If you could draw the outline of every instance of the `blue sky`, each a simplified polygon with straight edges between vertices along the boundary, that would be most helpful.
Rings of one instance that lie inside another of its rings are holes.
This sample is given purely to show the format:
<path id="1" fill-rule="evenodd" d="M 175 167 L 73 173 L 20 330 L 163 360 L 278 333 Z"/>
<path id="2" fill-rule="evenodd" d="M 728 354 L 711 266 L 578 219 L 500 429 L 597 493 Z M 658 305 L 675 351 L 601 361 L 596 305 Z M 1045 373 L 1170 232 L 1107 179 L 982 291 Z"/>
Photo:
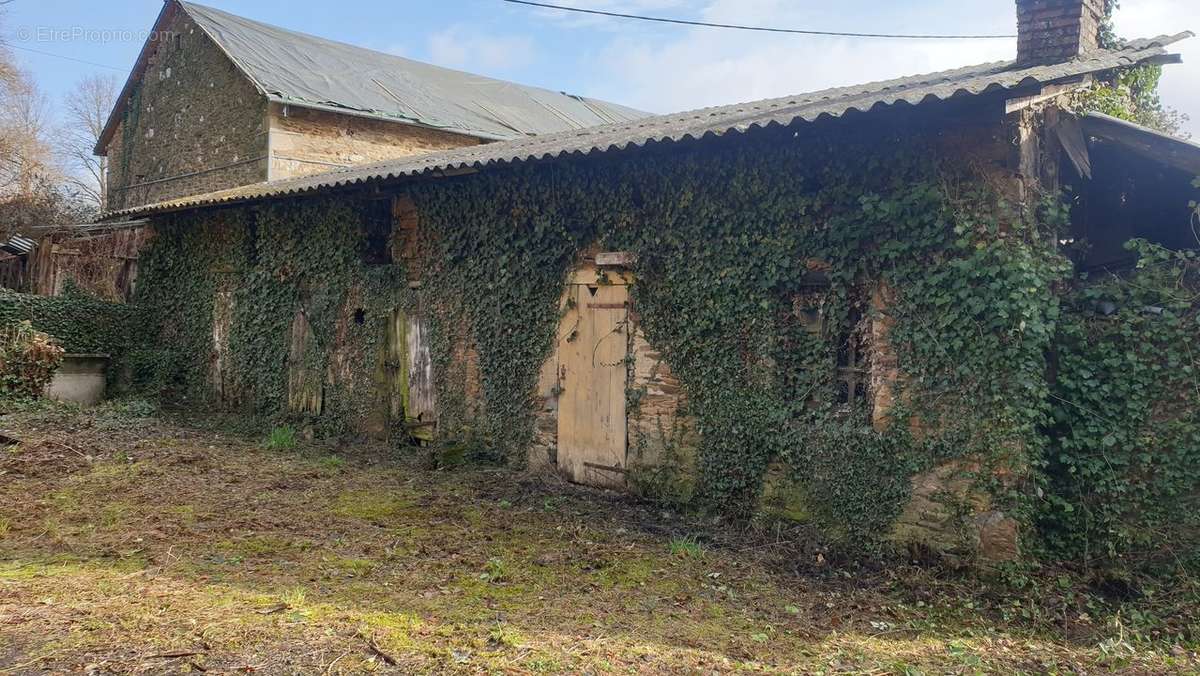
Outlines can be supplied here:
<path id="1" fill-rule="evenodd" d="M 362 0 L 334 2 L 327 0 L 205 0 L 204 4 L 266 22 L 412 58 L 489 75 L 607 99 L 660 113 L 832 87 L 1013 57 L 1015 41 L 928 42 L 788 36 L 659 25 L 573 15 L 506 4 L 498 0 Z M 842 0 L 836 3 L 793 0 L 559 0 L 559 4 L 723 22 L 853 31 L 1012 33 L 1015 22 L 1012 0 Z M 5 6 L 3 38 L 53 102 L 61 99 L 79 77 L 92 72 L 114 72 L 123 80 L 162 4 L 161 0 L 124 0 L 99 3 L 76 0 L 13 0 Z M 1127 37 L 1141 37 L 1190 29 L 1200 32 L 1200 3 L 1195 0 L 1123 0 L 1117 30 Z M 1187 130 L 1200 136 L 1200 41 L 1197 37 L 1176 48 L 1185 55 L 1185 65 L 1169 67 L 1163 88 L 1166 102 L 1193 116 Z M 36 50 L 114 67 L 108 69 L 27 51 Z"/>

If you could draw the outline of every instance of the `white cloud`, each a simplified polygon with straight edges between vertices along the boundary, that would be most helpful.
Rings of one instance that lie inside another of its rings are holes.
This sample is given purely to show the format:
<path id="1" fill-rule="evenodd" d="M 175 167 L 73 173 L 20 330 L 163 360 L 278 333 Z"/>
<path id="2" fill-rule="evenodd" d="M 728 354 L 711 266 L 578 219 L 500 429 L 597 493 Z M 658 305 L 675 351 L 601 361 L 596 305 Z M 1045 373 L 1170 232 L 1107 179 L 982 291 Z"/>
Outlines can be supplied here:
<path id="1" fill-rule="evenodd" d="M 461 25 L 456 25 L 431 35 L 428 39 L 429 59 L 438 65 L 484 73 L 498 74 L 519 69 L 533 63 L 536 51 L 533 41 L 527 36 L 486 34 Z"/>
<path id="2" fill-rule="evenodd" d="M 717 29 L 665 27 L 614 20 L 613 24 L 627 29 L 609 39 L 601 61 L 606 65 L 590 91 L 598 96 L 655 112 L 667 112 L 797 93 L 841 85 L 849 85 L 1014 57 L 1016 40 L 938 41 L 851 39 L 770 34 Z M 842 0 L 838 3 L 802 3 L 791 0 L 707 0 L 701 11 L 658 13 L 716 22 L 862 32 L 1015 33 L 1015 14 L 1011 1 L 991 0 L 987 3 L 936 0 L 920 3 L 880 3 L 876 0 Z M 1193 0 L 1127 0 L 1117 16 L 1118 33 L 1127 37 L 1143 37 L 1192 29 L 1200 31 L 1200 3 Z M 1177 45 L 1188 64 L 1168 67 L 1161 87 L 1165 104 L 1191 114 L 1190 131 L 1200 137 L 1200 133 L 1200 37 Z M 640 5 L 644 8 L 677 6 L 676 0 L 567 0 L 579 5 L 599 7 Z"/>
<path id="3" fill-rule="evenodd" d="M 668 41 L 648 41 L 637 36 L 616 38 L 606 50 L 606 60 L 610 65 L 604 94 L 629 105 L 660 112 L 764 98 L 940 70 L 975 63 L 1011 58 L 1015 48 L 1011 41 L 931 41 L 839 38 L 758 33 L 715 29 L 678 29 Z M 712 0 L 700 14 L 705 21 L 836 30 L 935 30 L 911 12 L 879 11 L 862 11 L 833 12 L 781 0 Z M 994 32 L 997 19 L 986 16 L 971 23 L 975 30 Z M 871 17 L 867 20 L 847 21 L 846 16 Z M 1008 12 L 996 12 L 1002 26 Z"/>

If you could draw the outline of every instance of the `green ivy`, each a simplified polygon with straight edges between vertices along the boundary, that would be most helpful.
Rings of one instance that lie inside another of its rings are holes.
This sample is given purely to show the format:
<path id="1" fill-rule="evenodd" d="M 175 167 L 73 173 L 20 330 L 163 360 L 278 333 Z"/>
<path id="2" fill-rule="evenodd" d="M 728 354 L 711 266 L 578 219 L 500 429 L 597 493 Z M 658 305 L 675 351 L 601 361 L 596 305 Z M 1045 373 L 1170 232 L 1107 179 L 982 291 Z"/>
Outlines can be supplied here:
<path id="1" fill-rule="evenodd" d="M 783 464 L 808 498 L 811 516 L 848 546 L 877 547 L 910 497 L 912 476 L 949 460 L 966 461 L 994 508 L 1048 525 L 1027 479 L 1040 469 L 1052 477 L 1061 467 L 1044 463 L 1060 410 L 1049 384 L 1047 355 L 1071 327 L 1060 328 L 1060 295 L 1069 265 L 1053 248 L 1067 211 L 1054 199 L 1031 211 L 1006 204 L 968 162 L 961 162 L 930 136 L 879 131 L 813 139 L 777 130 L 740 143 L 645 153 L 636 161 L 559 162 L 414 183 L 405 188 L 421 214 L 422 287 L 410 290 L 403 266 L 362 263 L 371 202 L 354 193 L 200 212 L 164 219 L 143 262 L 138 301 L 157 316 L 167 383 L 189 396 L 204 396 L 213 367 L 213 299 L 232 293 L 230 403 L 247 413 L 286 418 L 291 326 L 298 308 L 308 317 L 314 338 L 303 360 L 309 372 L 325 374 L 325 412 L 305 422 L 324 435 L 356 429 L 376 405 L 373 380 L 391 309 L 424 313 L 431 333 L 441 443 L 490 458 L 518 462 L 535 436 L 538 373 L 554 349 L 564 282 L 582 251 L 592 247 L 637 253 L 633 299 L 639 326 L 685 387 L 696 448 L 675 449 L 695 459 L 689 499 L 697 506 L 741 515 L 753 511 L 769 466 Z M 876 428 L 866 409 L 838 404 L 836 362 L 843 342 L 877 312 L 870 297 L 882 288 L 894 295 L 886 310 L 895 323 L 888 340 L 900 370 L 891 424 Z M 796 297 L 814 293 L 823 318 L 818 331 L 797 319 Z M 1050 502 L 1063 494 L 1055 478 L 1038 486 Z M 637 417 L 639 394 L 631 382 L 627 405 Z M 827 271 L 827 285 L 813 287 L 814 270 Z M 363 310 L 364 322 L 346 321 L 353 307 Z"/>
<path id="2" fill-rule="evenodd" d="M 1200 507 L 1197 503 L 1197 467 L 1200 463 L 1200 370 L 1195 352 L 1200 334 L 1200 259 L 1195 251 L 1171 252 L 1141 240 L 1128 245 L 1140 255 L 1137 269 L 1127 274 L 1078 280 L 1065 297 L 1067 311 L 1059 329 L 1052 400 L 1054 413 L 1048 435 L 1046 506 L 1041 515 L 1041 526 L 1053 555 L 1078 560 L 1083 566 L 1103 566 L 1121 569 L 1190 566 L 1200 563 Z"/>
<path id="3" fill-rule="evenodd" d="M 48 334 L 68 353 L 108 354 L 111 360 L 108 372 L 109 379 L 119 386 L 118 376 L 128 369 L 136 367 L 145 337 L 150 335 L 150 318 L 141 306 L 111 303 L 86 294 L 69 282 L 59 296 L 43 296 L 18 293 L 0 288 L 0 327 L 12 327 L 27 321 L 35 330 Z"/>
<path id="4" fill-rule="evenodd" d="M 578 251 L 591 244 L 637 253 L 634 303 L 642 330 L 685 386 L 698 438 L 695 504 L 742 515 L 753 509 L 768 465 L 782 460 L 812 498 L 814 514 L 851 544 L 878 543 L 907 499 L 912 474 L 949 457 L 975 456 L 997 475 L 1020 473 L 1041 447 L 1037 427 L 1046 415 L 1045 358 L 1058 314 L 1053 287 L 1067 266 L 1052 250 L 1053 228 L 1065 214 L 1054 202 L 1032 220 L 978 187 L 976 177 L 920 138 L 865 137 L 816 143 L 781 134 L 741 146 L 648 155 L 635 163 L 563 163 L 425 184 L 413 193 L 434 251 L 428 290 L 432 304 L 453 308 L 437 321 L 441 434 L 482 434 L 485 446 L 513 458 L 533 437 L 537 373 L 553 348 L 562 283 Z M 863 414 L 835 404 L 837 338 L 855 329 L 854 318 L 869 314 L 868 291 L 881 280 L 899 290 L 895 341 L 909 385 L 906 407 L 924 417 L 928 433 L 913 436 L 903 409 L 894 428 L 876 432 Z M 824 329 L 816 335 L 797 322 L 792 301 L 810 279 L 810 261 L 824 262 L 832 279 L 823 294 Z M 467 402 L 454 350 L 465 342 L 478 352 L 482 392 L 481 411 Z M 1001 507 L 1028 511 L 1022 486 L 995 485 L 985 478 Z"/>
<path id="5" fill-rule="evenodd" d="M 413 306 L 402 265 L 369 265 L 362 254 L 370 221 L 379 218 L 380 202 L 307 200 L 176 216 L 157 225 L 154 242 L 143 257 L 139 300 L 158 320 L 160 386 L 188 398 L 211 399 L 216 355 L 212 327 L 217 297 L 225 295 L 232 310 L 228 339 L 230 363 L 225 370 L 225 403 L 249 416 L 298 421 L 325 435 L 336 435 L 358 427 L 380 407 L 374 387 L 385 328 L 393 309 Z M 321 382 L 324 406 L 319 414 L 302 416 L 288 410 L 288 379 L 293 319 L 299 311 L 307 318 L 313 337 L 303 358 L 303 369 Z M 336 359 L 346 372 L 344 377 L 326 378 Z"/>

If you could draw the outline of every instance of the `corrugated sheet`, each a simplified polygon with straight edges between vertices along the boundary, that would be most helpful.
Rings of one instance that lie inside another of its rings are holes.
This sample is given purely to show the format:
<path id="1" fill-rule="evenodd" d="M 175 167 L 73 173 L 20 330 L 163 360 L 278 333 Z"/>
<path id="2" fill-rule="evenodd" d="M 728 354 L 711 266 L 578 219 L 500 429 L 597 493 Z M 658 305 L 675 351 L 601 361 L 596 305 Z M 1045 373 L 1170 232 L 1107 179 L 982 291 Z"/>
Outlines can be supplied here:
<path id="1" fill-rule="evenodd" d="M 866 111 L 889 106 L 920 103 L 976 95 L 1023 86 L 1052 83 L 1157 59 L 1166 54 L 1165 47 L 1193 34 L 1180 34 L 1130 42 L 1118 49 L 1097 51 L 1082 59 L 1055 65 L 1019 67 L 1010 62 L 997 62 L 931 74 L 746 103 L 652 117 L 630 122 L 439 152 L 334 171 L 301 178 L 257 184 L 113 212 L 112 217 L 145 214 L 241 201 L 298 194 L 388 179 L 445 173 L 574 155 L 601 153 L 654 143 L 716 136 L 762 127 L 840 116 L 850 111 Z"/>
<path id="2" fill-rule="evenodd" d="M 18 235 L 13 235 L 6 241 L 0 245 L 0 250 L 4 251 L 13 255 L 20 256 L 28 254 L 37 246 L 34 240 Z"/>
<path id="3" fill-rule="evenodd" d="M 1090 136 L 1101 138 L 1121 145 L 1131 151 L 1161 163 L 1187 172 L 1194 175 L 1200 175 L 1200 144 L 1186 141 L 1140 125 L 1099 113 L 1088 113 L 1082 120 L 1082 130 Z"/>
<path id="4" fill-rule="evenodd" d="M 184 10 L 271 99 L 289 104 L 352 112 L 495 140 L 507 140 L 644 118 L 649 114 L 611 103 L 475 75 L 272 26 L 190 2 L 180 2 Z"/>

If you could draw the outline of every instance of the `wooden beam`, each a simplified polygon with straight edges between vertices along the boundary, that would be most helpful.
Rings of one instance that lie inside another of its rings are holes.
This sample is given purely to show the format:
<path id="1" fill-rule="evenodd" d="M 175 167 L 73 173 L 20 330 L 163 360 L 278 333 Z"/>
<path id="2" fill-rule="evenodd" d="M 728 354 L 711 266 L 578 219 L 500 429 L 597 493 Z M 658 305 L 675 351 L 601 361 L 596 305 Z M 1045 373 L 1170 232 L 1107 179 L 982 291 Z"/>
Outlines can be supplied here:
<path id="1" fill-rule="evenodd" d="M 1092 82 L 1091 75 L 1086 75 L 1082 80 L 1043 86 L 1040 92 L 1036 94 L 1008 99 L 1005 103 L 1005 114 L 1011 114 L 1069 93 L 1085 89 L 1091 86 Z"/>
<path id="2" fill-rule="evenodd" d="M 633 252 L 603 252 L 595 254 L 595 265 L 603 267 L 630 267 L 635 264 L 637 259 Z"/>

